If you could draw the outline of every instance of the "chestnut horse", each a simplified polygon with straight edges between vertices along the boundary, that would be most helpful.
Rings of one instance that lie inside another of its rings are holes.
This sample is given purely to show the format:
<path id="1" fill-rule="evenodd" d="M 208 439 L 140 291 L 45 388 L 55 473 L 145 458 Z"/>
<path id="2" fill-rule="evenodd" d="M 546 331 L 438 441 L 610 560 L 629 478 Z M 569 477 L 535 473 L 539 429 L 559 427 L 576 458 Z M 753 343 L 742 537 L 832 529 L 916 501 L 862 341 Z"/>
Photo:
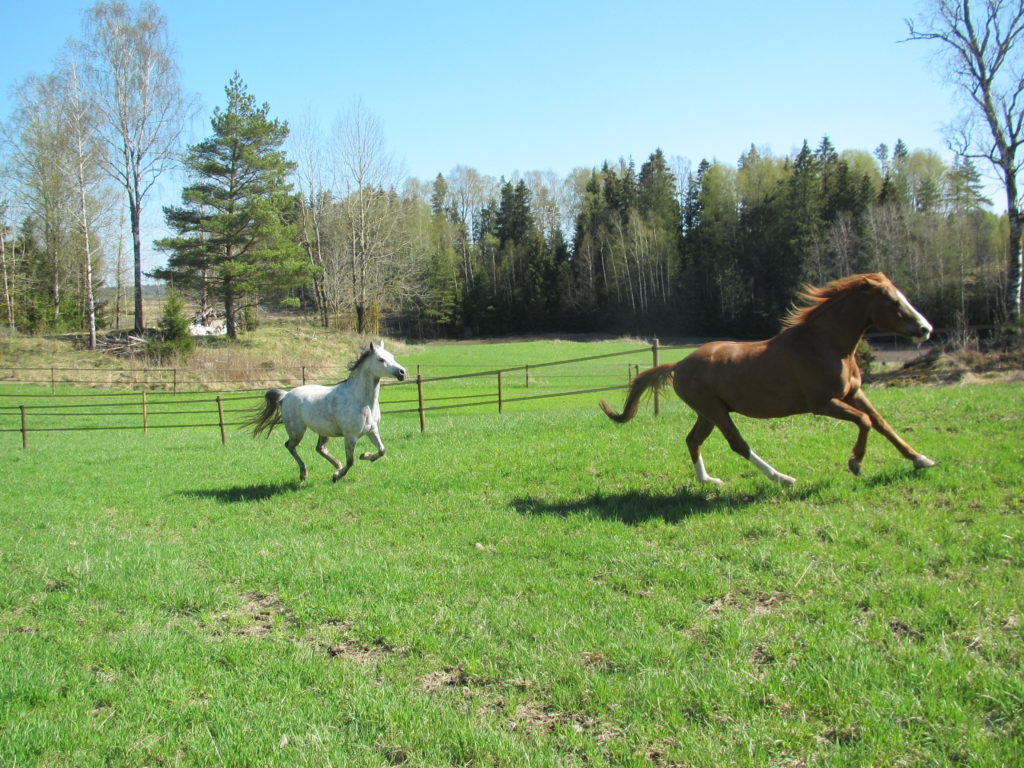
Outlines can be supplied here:
<path id="1" fill-rule="evenodd" d="M 872 427 L 888 439 L 917 469 L 933 466 L 935 462 L 911 448 L 878 413 L 861 389 L 861 372 L 853 354 L 868 327 L 908 337 L 919 343 L 929 338 L 933 328 L 883 273 L 852 275 L 816 289 L 806 285 L 801 295 L 805 304 L 791 310 L 783 322 L 785 328 L 776 336 L 759 342 L 708 342 L 677 363 L 661 364 L 634 377 L 621 415 L 601 400 L 601 407 L 611 419 L 622 424 L 635 417 L 642 394 L 650 388 L 660 389 L 671 381 L 678 396 L 697 413 L 697 421 L 685 439 L 699 482 L 719 484 L 723 481 L 706 473 L 700 447 L 716 426 L 723 433 L 731 449 L 753 464 L 770 479 L 788 486 L 796 480 L 777 471 L 750 449 L 731 419 L 732 411 L 753 418 L 772 418 L 804 413 L 818 414 L 853 422 L 860 431 L 847 467 L 856 476 L 861 470 L 868 434 Z"/>

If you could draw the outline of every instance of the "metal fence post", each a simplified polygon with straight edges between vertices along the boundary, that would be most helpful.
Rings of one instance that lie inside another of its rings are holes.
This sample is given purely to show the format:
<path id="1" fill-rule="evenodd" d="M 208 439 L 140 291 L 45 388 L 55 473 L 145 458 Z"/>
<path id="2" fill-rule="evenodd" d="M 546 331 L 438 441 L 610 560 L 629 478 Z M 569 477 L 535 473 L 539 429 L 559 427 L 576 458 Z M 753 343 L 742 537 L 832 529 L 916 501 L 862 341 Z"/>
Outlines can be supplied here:
<path id="1" fill-rule="evenodd" d="M 23 449 L 27 449 L 27 415 L 26 406 L 22 405 L 20 406 L 21 416 L 21 427 L 23 442 Z"/>
<path id="2" fill-rule="evenodd" d="M 499 414 L 503 412 L 503 383 L 502 372 L 498 370 L 498 410 Z"/>
<path id="3" fill-rule="evenodd" d="M 425 432 L 425 417 L 423 391 L 423 384 L 422 377 L 417 371 L 417 382 L 418 408 L 421 434 Z"/>
<path id="4" fill-rule="evenodd" d="M 653 341 L 652 349 L 653 367 L 657 367 L 659 363 L 659 341 L 656 336 Z M 660 400 L 658 388 L 654 388 L 654 412 L 656 416 L 660 415 Z"/>
<path id="5" fill-rule="evenodd" d="M 143 389 L 141 393 L 142 399 L 142 406 L 143 428 L 144 434 L 148 433 L 148 411 L 146 390 Z"/>
<path id="6" fill-rule="evenodd" d="M 216 400 L 218 412 L 219 424 L 221 434 L 222 444 L 226 445 L 227 441 L 221 395 L 217 395 Z"/>

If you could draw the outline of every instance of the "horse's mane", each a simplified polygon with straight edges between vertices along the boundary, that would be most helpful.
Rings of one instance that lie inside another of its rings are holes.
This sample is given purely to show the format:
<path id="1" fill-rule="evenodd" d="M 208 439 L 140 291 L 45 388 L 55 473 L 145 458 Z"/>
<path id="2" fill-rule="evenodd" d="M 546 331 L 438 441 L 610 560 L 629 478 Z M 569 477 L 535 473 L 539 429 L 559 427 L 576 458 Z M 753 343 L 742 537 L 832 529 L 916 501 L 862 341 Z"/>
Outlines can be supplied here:
<path id="1" fill-rule="evenodd" d="M 870 273 L 851 276 L 835 280 L 821 287 L 815 287 L 808 284 L 803 285 L 798 295 L 803 304 L 799 306 L 794 305 L 782 320 L 783 327 L 791 327 L 805 322 L 826 303 L 838 297 L 854 291 L 872 287 L 876 287 L 888 282 L 888 278 L 883 273 Z"/>
<path id="2" fill-rule="evenodd" d="M 367 346 L 360 351 L 354 361 L 349 364 L 347 368 L 350 374 L 356 370 L 374 351 L 371 346 Z M 348 377 L 339 383 L 343 383 L 351 377 Z"/>
<path id="3" fill-rule="evenodd" d="M 367 346 L 359 352 L 358 357 L 348 366 L 348 370 L 351 372 L 357 369 L 370 355 L 374 353 L 372 346 Z"/>

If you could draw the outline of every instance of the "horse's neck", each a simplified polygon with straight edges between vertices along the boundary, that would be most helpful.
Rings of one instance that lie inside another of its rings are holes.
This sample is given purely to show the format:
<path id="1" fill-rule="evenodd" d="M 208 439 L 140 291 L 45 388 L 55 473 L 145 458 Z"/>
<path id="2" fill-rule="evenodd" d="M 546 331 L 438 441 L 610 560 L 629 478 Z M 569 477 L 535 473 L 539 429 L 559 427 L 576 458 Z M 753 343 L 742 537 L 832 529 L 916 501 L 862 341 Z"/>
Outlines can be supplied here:
<path id="1" fill-rule="evenodd" d="M 360 369 L 356 369 L 346 382 L 348 386 L 357 396 L 360 401 L 367 402 L 376 402 L 379 396 L 380 384 L 380 379 Z"/>
<path id="2" fill-rule="evenodd" d="M 806 322 L 817 330 L 839 354 L 845 357 L 854 353 L 868 326 L 867 303 L 863 294 L 847 294 L 831 300 L 811 316 Z"/>

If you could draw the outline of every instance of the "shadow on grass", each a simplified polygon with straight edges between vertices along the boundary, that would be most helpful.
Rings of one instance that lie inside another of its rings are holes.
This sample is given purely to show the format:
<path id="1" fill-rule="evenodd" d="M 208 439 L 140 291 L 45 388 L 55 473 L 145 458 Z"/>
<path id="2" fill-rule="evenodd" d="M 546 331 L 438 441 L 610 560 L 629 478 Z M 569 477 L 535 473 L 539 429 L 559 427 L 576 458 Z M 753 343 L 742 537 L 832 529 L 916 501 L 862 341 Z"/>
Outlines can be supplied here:
<path id="1" fill-rule="evenodd" d="M 282 494 L 289 493 L 299 490 L 303 485 L 298 481 L 292 481 L 283 483 L 250 485 L 219 489 L 207 489 L 178 492 L 180 496 L 191 498 L 199 498 L 210 499 L 224 503 L 252 502 L 266 500 Z"/>
<path id="2" fill-rule="evenodd" d="M 803 501 L 818 493 L 818 486 L 808 485 L 798 490 L 792 489 L 782 490 L 770 484 L 751 492 L 745 493 L 730 493 L 718 491 L 704 491 L 684 488 L 670 494 L 661 494 L 635 490 L 619 493 L 595 493 L 582 498 L 554 500 L 531 497 L 522 497 L 512 500 L 511 507 L 521 515 L 549 515 L 565 517 L 572 515 L 591 515 L 604 519 L 617 520 L 627 524 L 636 524 L 656 519 L 669 523 L 675 523 L 697 515 L 719 512 L 732 513 L 766 501 Z"/>

